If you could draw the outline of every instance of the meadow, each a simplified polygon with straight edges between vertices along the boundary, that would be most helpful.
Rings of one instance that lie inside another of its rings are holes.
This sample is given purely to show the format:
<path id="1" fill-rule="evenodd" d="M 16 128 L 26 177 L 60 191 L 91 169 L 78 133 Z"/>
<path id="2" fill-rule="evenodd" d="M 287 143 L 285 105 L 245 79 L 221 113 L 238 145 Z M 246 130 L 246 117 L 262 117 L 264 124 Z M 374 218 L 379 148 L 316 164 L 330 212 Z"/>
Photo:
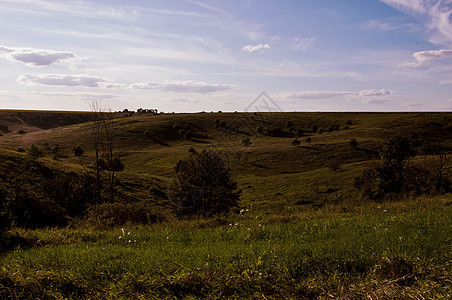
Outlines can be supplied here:
<path id="1" fill-rule="evenodd" d="M 433 193 L 422 195 L 403 194 L 379 201 L 368 199 L 355 185 L 355 178 L 380 161 L 379 151 L 383 142 L 395 134 L 409 136 L 418 151 L 410 160 L 412 164 L 439 156 L 433 149 L 448 151 L 452 145 L 452 113 L 219 113 L 179 114 L 144 114 L 116 113 L 113 122 L 115 133 L 115 151 L 126 168 L 116 174 L 116 202 L 91 204 L 80 216 L 65 216 L 64 225 L 22 226 L 12 224 L 3 238 L 4 249 L 0 256 L 0 298 L 37 299 L 196 299 L 200 298 L 301 299 L 446 299 L 452 295 L 452 224 L 452 195 L 448 193 Z M 88 113 L 1 111 L 0 128 L 0 183 L 10 184 L 17 179 L 37 187 L 48 178 L 92 172 L 94 155 Z M 174 168 L 178 161 L 188 156 L 192 147 L 196 151 L 210 149 L 222 154 L 241 193 L 238 205 L 228 213 L 208 217 L 198 216 L 178 218 L 168 197 L 168 183 L 174 176 Z M 29 154 L 31 145 L 38 146 L 42 153 L 34 158 Z M 443 168 L 444 176 L 452 175 L 448 160 Z M 78 145 L 85 152 L 77 157 L 72 150 Z M 242 142 L 248 137 L 251 144 Z"/>

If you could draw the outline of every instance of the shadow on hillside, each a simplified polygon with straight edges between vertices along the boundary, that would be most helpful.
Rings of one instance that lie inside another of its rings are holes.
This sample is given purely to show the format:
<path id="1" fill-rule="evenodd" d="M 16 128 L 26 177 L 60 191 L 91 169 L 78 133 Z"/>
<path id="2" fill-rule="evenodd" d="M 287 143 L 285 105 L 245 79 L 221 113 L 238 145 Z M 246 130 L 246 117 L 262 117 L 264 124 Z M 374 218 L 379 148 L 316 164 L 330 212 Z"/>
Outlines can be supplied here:
<path id="1" fill-rule="evenodd" d="M 313 146 L 300 146 L 300 148 L 312 150 L 319 151 L 320 149 Z"/>
<path id="2" fill-rule="evenodd" d="M 170 147 L 170 145 L 162 141 L 157 139 L 154 137 L 150 137 L 151 140 L 154 141 L 154 142 L 166 147 Z"/>
<path id="3" fill-rule="evenodd" d="M 202 140 L 199 139 L 191 138 L 190 141 L 197 143 L 209 144 L 211 142 Z"/>
<path id="4" fill-rule="evenodd" d="M 266 169 L 271 169 L 270 167 L 263 165 L 264 164 L 250 162 L 249 165 L 259 168 Z"/>
<path id="5" fill-rule="evenodd" d="M 31 248 L 33 245 L 33 243 L 27 239 L 20 236 L 18 234 L 6 233 L 0 240 L 0 253 L 4 253 L 12 251 L 18 248 L 25 249 Z"/>
<path id="6" fill-rule="evenodd" d="M 190 125 L 194 128 L 198 129 L 200 131 L 204 132 L 208 132 L 208 131 L 195 124 L 190 123 Z"/>

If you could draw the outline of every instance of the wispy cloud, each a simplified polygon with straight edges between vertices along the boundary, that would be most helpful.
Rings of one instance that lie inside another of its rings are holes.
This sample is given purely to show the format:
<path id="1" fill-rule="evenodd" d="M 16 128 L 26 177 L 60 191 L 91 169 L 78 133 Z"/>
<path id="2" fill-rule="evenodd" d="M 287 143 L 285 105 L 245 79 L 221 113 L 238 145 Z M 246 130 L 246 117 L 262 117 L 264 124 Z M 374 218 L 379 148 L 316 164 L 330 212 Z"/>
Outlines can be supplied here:
<path id="1" fill-rule="evenodd" d="M 383 104 L 387 102 L 387 100 L 379 99 L 365 99 L 361 102 L 369 104 Z"/>
<path id="2" fill-rule="evenodd" d="M 364 30 L 368 30 L 387 31 L 392 31 L 397 29 L 400 27 L 391 24 L 387 22 L 383 22 L 376 20 L 370 20 L 366 22 L 362 24 L 361 24 L 360 28 Z"/>
<path id="3" fill-rule="evenodd" d="M 404 103 L 400 105 L 397 106 L 404 108 L 408 108 L 409 109 L 423 106 L 422 104 L 418 103 L 407 102 L 405 103 Z"/>
<path id="4" fill-rule="evenodd" d="M 305 38 L 298 36 L 293 39 L 293 48 L 299 50 L 305 51 L 306 50 L 315 42 L 317 38 L 315 37 Z"/>
<path id="5" fill-rule="evenodd" d="M 27 48 L 19 48 L 3 46 L 0 46 L 0 55 L 10 60 L 24 63 L 31 66 L 47 66 L 55 63 L 62 62 L 67 62 L 79 60 L 81 59 L 78 56 L 71 52 L 67 51 L 62 51 L 50 50 Z"/>
<path id="6" fill-rule="evenodd" d="M 395 8 L 410 14 L 421 19 L 431 32 L 430 41 L 435 44 L 452 46 L 452 23 L 451 19 L 452 11 L 452 2 L 449 0 L 379 0 Z"/>
<path id="7" fill-rule="evenodd" d="M 324 99 L 333 98 L 350 95 L 354 94 L 356 94 L 352 92 L 330 91 L 303 91 L 301 92 L 295 92 L 287 93 L 283 94 L 284 98 L 293 99 Z"/>
<path id="8" fill-rule="evenodd" d="M 251 53 L 259 51 L 266 49 L 270 49 L 272 47 L 268 44 L 257 44 L 255 45 L 247 45 L 242 48 L 242 52 L 243 51 Z"/>
<path id="9" fill-rule="evenodd" d="M 393 93 L 393 91 L 385 89 L 378 90 L 374 89 L 369 90 L 362 90 L 358 92 L 346 91 L 307 91 L 284 93 L 283 96 L 284 98 L 293 99 L 325 99 L 341 97 L 346 96 L 355 96 L 366 97 L 373 96 L 371 97 L 380 96 L 385 96 L 389 95 Z"/>
<path id="10" fill-rule="evenodd" d="M 417 67 L 428 64 L 433 60 L 435 60 L 447 58 L 452 58 L 452 50 L 447 50 L 441 49 L 443 50 L 432 50 L 416 52 L 413 55 L 414 59 L 415 57 L 416 62 L 408 63 L 403 64 L 402 66 Z"/>
<path id="11" fill-rule="evenodd" d="M 53 14 L 55 13 L 92 19 L 109 20 L 130 20 L 135 19 L 140 15 L 137 11 L 131 8 L 126 9 L 124 8 L 116 7 L 113 5 L 106 6 L 97 4 L 87 1 L 62 1 L 30 0 L 21 0 L 20 2 L 12 0 L 2 0 L 2 9 L 14 11 L 19 9 L 29 14 Z"/>
<path id="12" fill-rule="evenodd" d="M 165 91 L 181 93 L 197 93 L 204 94 L 223 91 L 231 90 L 239 87 L 235 85 L 217 84 L 212 84 L 199 81 L 189 80 L 187 81 L 165 81 L 160 83 L 152 82 L 145 82 L 132 84 L 130 87 L 134 89 L 148 90 L 146 89 Z"/>
<path id="13" fill-rule="evenodd" d="M 40 96 L 53 97 L 63 98 L 64 97 L 73 98 L 94 99 L 92 98 L 101 99 L 111 99 L 116 98 L 116 96 L 112 94 L 98 93 L 91 93 L 69 92 L 30 92 L 31 95 L 36 95 Z"/>
<path id="14" fill-rule="evenodd" d="M 94 88 L 102 87 L 110 82 L 105 78 L 89 75 L 84 74 L 76 75 L 52 74 L 43 74 L 41 75 L 21 75 L 17 80 L 18 83 L 25 85 L 38 85 L 61 86 L 66 86 L 73 87 L 78 86 Z"/>

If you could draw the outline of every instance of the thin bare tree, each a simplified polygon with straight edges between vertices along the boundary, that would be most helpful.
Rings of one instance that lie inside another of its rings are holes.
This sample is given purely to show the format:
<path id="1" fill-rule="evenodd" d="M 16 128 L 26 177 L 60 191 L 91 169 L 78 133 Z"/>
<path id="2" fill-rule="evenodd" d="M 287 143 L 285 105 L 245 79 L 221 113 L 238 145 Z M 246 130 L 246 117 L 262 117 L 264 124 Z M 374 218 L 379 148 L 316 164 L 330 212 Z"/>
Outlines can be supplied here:
<path id="1" fill-rule="evenodd" d="M 91 126 L 93 142 L 95 154 L 96 180 L 98 201 L 101 197 L 103 184 L 102 179 L 102 171 L 107 171 L 108 177 L 107 181 L 109 198 L 110 202 L 113 202 L 115 193 L 114 185 L 116 173 L 118 171 L 122 171 L 124 168 L 119 158 L 115 157 L 114 148 L 114 139 L 115 135 L 114 126 L 113 113 L 109 110 L 105 110 L 100 103 L 93 101 L 90 105 L 93 115 L 92 126 Z"/>

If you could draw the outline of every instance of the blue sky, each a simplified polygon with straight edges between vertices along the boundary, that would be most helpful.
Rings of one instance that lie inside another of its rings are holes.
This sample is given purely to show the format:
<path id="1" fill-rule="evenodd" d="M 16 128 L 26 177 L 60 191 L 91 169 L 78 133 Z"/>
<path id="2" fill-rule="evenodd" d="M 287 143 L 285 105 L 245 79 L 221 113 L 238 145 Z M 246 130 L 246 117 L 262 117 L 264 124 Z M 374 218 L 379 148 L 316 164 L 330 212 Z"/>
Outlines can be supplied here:
<path id="1" fill-rule="evenodd" d="M 114 110 L 145 108 L 156 108 L 164 112 L 225 111 L 243 111 L 264 90 L 283 111 L 444 111 L 452 109 L 452 0 L 297 0 L 253 0 L 231 1 L 219 0 L 87 1 L 0 0 L 0 108 L 23 109 L 88 110 L 93 100 Z"/>

